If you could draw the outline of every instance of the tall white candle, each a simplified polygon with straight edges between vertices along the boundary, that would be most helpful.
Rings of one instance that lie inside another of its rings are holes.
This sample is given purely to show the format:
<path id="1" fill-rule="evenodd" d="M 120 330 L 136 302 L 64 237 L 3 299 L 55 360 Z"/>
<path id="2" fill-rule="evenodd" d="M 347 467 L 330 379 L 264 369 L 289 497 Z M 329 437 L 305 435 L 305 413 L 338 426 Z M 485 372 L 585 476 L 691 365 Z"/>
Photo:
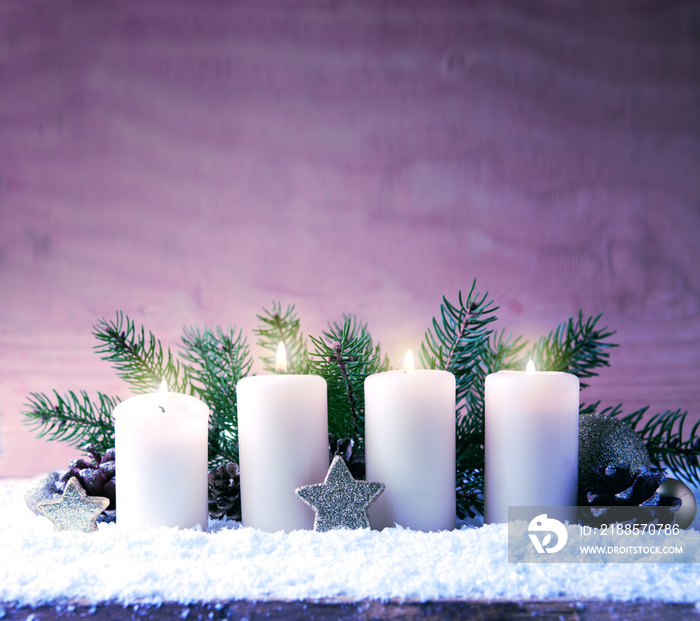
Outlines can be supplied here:
<path id="1" fill-rule="evenodd" d="M 534 364 L 528 362 L 528 370 L 524 372 L 504 370 L 487 376 L 485 383 L 485 518 L 487 522 L 508 522 L 508 506 L 538 506 L 575 507 L 577 498 L 579 381 L 576 376 L 568 373 L 535 371 Z M 575 513 L 571 510 L 570 514 L 560 513 L 560 518 L 575 519 Z"/>
<path id="2" fill-rule="evenodd" d="M 238 430 L 242 519 L 243 525 L 271 532 L 313 528 L 315 514 L 312 509 L 299 500 L 294 491 L 299 487 L 323 482 L 329 467 L 326 382 L 320 376 L 275 374 L 243 378 L 237 384 Z"/>
<path id="3" fill-rule="evenodd" d="M 385 483 L 385 491 L 369 509 L 368 513 L 372 527 L 378 529 L 398 525 L 415 530 L 430 531 L 453 529 L 456 523 L 455 426 L 455 376 L 449 372 L 437 370 L 413 370 L 407 354 L 407 369 L 373 374 L 365 379 L 365 443 L 367 480 Z"/>
<path id="4" fill-rule="evenodd" d="M 116 487 L 117 525 L 119 529 L 135 531 L 162 526 L 189 528 L 199 525 L 203 529 L 207 529 L 208 519 L 207 442 L 209 409 L 205 403 L 195 397 L 168 391 L 164 382 L 159 392 L 134 396 L 117 405 L 113 412 L 115 427 L 115 452 L 118 483 Z"/>

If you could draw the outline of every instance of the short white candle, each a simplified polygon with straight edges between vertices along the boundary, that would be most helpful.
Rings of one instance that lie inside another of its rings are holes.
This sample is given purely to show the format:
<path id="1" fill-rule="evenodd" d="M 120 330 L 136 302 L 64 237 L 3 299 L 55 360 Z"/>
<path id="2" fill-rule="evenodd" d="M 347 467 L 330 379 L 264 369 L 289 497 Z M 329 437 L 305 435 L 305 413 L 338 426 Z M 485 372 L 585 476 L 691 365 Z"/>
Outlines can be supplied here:
<path id="1" fill-rule="evenodd" d="M 419 531 L 435 531 L 453 529 L 456 523 L 456 461 L 455 378 L 452 373 L 439 370 L 413 370 L 412 355 L 408 351 L 405 370 L 390 371 L 371 375 L 365 379 L 365 443 L 367 480 L 385 483 L 385 491 L 369 509 L 368 513 L 372 527 L 378 529 L 397 525 Z"/>
<path id="2" fill-rule="evenodd" d="M 536 371 L 531 361 L 526 372 L 505 370 L 487 376 L 485 383 L 485 520 L 490 523 L 508 522 L 508 506 L 534 506 L 575 507 L 577 498 L 578 462 L 578 435 L 579 381 L 575 374 Z M 563 512 L 557 517 L 575 520 L 574 510 L 569 513 Z"/>
<path id="3" fill-rule="evenodd" d="M 313 528 L 315 513 L 296 496 L 295 488 L 323 482 L 329 467 L 326 381 L 319 376 L 282 374 L 286 369 L 282 347 L 278 352 L 278 374 L 246 377 L 237 382 L 237 399 L 242 525 L 270 532 Z"/>
<path id="4" fill-rule="evenodd" d="M 113 412 L 115 424 L 115 448 L 117 475 L 116 497 L 118 529 L 133 531 L 162 526 L 189 528 L 199 526 L 206 530 L 208 523 L 207 439 L 209 409 L 205 403 L 193 396 L 168 391 L 164 381 L 159 392 L 134 396 L 117 405 Z"/>

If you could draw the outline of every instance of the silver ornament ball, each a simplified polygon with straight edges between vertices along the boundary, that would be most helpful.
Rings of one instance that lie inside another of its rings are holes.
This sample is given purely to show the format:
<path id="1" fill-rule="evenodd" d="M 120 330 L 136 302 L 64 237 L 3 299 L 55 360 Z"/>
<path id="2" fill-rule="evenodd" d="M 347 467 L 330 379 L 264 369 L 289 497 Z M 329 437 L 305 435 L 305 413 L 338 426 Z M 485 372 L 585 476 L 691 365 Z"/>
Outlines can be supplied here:
<path id="1" fill-rule="evenodd" d="M 662 497 L 676 497 L 680 499 L 682 504 L 675 513 L 675 522 L 681 528 L 686 529 L 692 524 L 695 518 L 697 510 L 697 502 L 693 491 L 681 481 L 671 478 L 667 478 L 659 487 L 657 490 Z"/>

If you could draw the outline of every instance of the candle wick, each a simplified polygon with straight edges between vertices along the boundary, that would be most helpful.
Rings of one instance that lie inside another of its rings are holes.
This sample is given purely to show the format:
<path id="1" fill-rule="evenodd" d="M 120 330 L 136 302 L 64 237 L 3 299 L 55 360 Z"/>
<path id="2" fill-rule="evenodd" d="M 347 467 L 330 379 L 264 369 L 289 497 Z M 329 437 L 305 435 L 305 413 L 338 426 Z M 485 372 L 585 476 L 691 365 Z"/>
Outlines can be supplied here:
<path id="1" fill-rule="evenodd" d="M 164 414 L 165 411 L 165 408 L 161 405 L 158 405 L 158 406 Z"/>

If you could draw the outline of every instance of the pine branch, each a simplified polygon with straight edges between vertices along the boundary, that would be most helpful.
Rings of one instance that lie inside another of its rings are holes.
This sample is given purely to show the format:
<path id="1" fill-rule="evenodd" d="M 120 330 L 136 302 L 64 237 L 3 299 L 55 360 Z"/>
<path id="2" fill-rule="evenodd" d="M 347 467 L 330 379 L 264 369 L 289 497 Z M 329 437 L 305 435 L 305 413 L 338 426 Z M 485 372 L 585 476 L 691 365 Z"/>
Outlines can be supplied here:
<path id="1" fill-rule="evenodd" d="M 101 318 L 94 327 L 93 334 L 102 343 L 94 347 L 103 360 L 109 361 L 116 370 L 118 375 L 133 387 L 136 392 L 150 392 L 157 389 L 162 380 L 166 380 L 170 390 L 190 394 L 192 390 L 185 372 L 181 374 L 180 365 L 172 355 L 169 349 L 165 353 L 160 343 L 150 331 L 147 338 L 143 328 L 138 332 L 134 322 L 122 312 L 117 312 L 115 321 Z"/>
<path id="2" fill-rule="evenodd" d="M 29 425 L 39 438 L 45 437 L 50 440 L 65 442 L 73 446 L 81 446 L 92 443 L 101 453 L 114 446 L 114 434 L 112 412 L 120 399 L 97 392 L 98 403 L 93 403 L 84 390 L 77 394 L 71 390 L 64 396 L 54 390 L 52 397 L 42 393 L 31 392 L 23 414 L 25 424 Z"/>
<path id="3" fill-rule="evenodd" d="M 477 388 L 479 384 L 483 384 L 484 374 L 481 361 L 487 350 L 489 336 L 492 331 L 487 329 L 488 324 L 497 319 L 493 314 L 497 309 L 491 300 L 487 300 L 487 293 L 482 295 L 474 292 L 476 281 L 474 281 L 466 299 L 459 291 L 458 305 L 453 305 L 444 296 L 440 311 L 440 320 L 433 318 L 432 329 L 427 329 L 420 351 L 420 357 L 425 368 L 448 370 L 454 374 L 457 382 L 457 412 L 468 411 L 483 402 L 483 396 Z"/>
<path id="4" fill-rule="evenodd" d="M 579 377 L 581 389 L 589 385 L 582 380 L 599 375 L 594 369 L 609 367 L 609 349 L 619 345 L 607 341 L 616 333 L 607 328 L 597 326 L 602 314 L 583 320 L 583 314 L 580 310 L 577 319 L 571 318 L 565 323 L 558 325 L 556 329 L 538 340 L 530 351 L 529 358 L 533 359 L 538 369 L 550 371 L 561 371 L 573 373 Z"/>
<path id="5" fill-rule="evenodd" d="M 583 403 L 585 402 L 580 402 L 579 407 L 579 416 L 597 413 L 601 402 L 599 401 L 589 404 Z M 606 410 L 610 410 L 607 407 Z"/>
<path id="6" fill-rule="evenodd" d="M 456 483 L 456 504 L 458 518 L 463 519 L 467 517 L 474 517 L 478 514 L 484 515 L 484 468 L 482 463 L 481 468 L 470 469 L 457 472 Z"/>
<path id="7" fill-rule="evenodd" d="M 314 350 L 309 352 L 309 373 L 322 376 L 327 381 L 328 393 L 328 417 L 329 433 L 339 438 L 354 439 L 358 446 L 364 446 L 364 380 L 368 375 L 388 370 L 388 358 L 382 358 L 379 346 L 374 346 L 366 324 L 358 323 L 354 316 L 344 316 L 343 324 L 329 324 L 329 328 L 320 338 L 310 337 Z"/>
<path id="8" fill-rule="evenodd" d="M 512 369 L 522 367 L 526 364 L 526 360 L 522 353 L 529 343 L 521 336 L 517 336 L 514 340 L 511 332 L 507 336 L 502 329 L 500 333 L 492 333 L 488 346 L 485 350 L 482 358 L 482 362 L 486 370 L 486 374 L 494 373 L 506 369 Z"/>
<path id="9" fill-rule="evenodd" d="M 225 464 L 230 461 L 238 463 L 238 437 L 236 391 L 236 385 L 239 380 L 249 374 L 253 363 L 249 347 L 241 331 L 229 328 L 225 330 L 218 326 L 214 330 L 206 329 L 201 333 L 196 327 L 184 327 L 182 338 L 182 358 L 188 362 L 186 370 L 192 386 L 200 398 L 207 403 L 211 411 L 209 434 L 209 456 L 210 468 Z"/>
<path id="10" fill-rule="evenodd" d="M 432 319 L 432 329 L 427 329 L 420 351 L 420 357 L 425 367 L 450 371 L 456 376 L 456 461 L 457 477 L 464 488 L 458 497 L 458 517 L 474 516 L 474 511 L 483 512 L 483 501 L 478 498 L 478 486 L 483 489 L 484 443 L 484 411 L 483 388 L 486 375 L 490 370 L 484 360 L 490 360 L 495 366 L 516 355 L 523 345 L 518 338 L 512 343 L 502 336 L 496 340 L 496 350 L 491 350 L 488 344 L 492 331 L 487 328 L 496 318 L 493 314 L 497 309 L 485 294 L 475 293 L 475 280 L 465 299 L 460 291 L 457 305 L 451 303 L 444 297 L 440 312 L 440 319 Z"/>
<path id="11" fill-rule="evenodd" d="M 479 372 L 475 377 L 473 392 L 476 396 L 472 401 L 472 406 L 468 419 L 462 419 L 462 431 L 459 442 L 461 447 L 459 451 L 462 455 L 462 467 L 458 473 L 457 486 L 457 513 L 460 518 L 484 513 L 483 491 L 484 487 L 484 464 L 485 456 L 483 447 L 484 433 L 485 405 L 483 399 L 485 378 L 488 374 L 497 372 L 503 369 L 514 368 L 520 364 L 522 351 L 528 344 L 520 335 L 513 340 L 512 334 L 506 335 L 503 330 L 499 333 L 492 333 L 487 346 L 482 353 Z"/>
<path id="12" fill-rule="evenodd" d="M 688 412 L 679 409 L 653 415 L 645 421 L 644 417 L 648 411 L 648 406 L 627 415 L 622 414 L 621 407 L 617 406 L 614 410 L 610 410 L 610 415 L 617 416 L 632 427 L 640 436 L 645 443 L 652 463 L 659 468 L 665 467 L 676 477 L 696 485 L 700 485 L 700 439 L 698 435 L 700 428 L 700 421 L 695 423 L 688 434 L 683 433 Z M 601 412 L 606 413 L 607 409 Z"/>
<path id="13" fill-rule="evenodd" d="M 649 405 L 625 415 L 621 404 L 611 407 L 600 408 L 600 401 L 590 404 L 580 404 L 579 415 L 598 413 L 602 415 L 614 416 L 626 423 L 637 433 L 645 444 L 652 464 L 658 468 L 666 468 L 676 477 L 696 485 L 700 484 L 700 434 L 700 421 L 695 423 L 688 435 L 684 434 L 684 427 L 688 413 L 679 409 L 657 414 L 645 420 Z"/>
<path id="14" fill-rule="evenodd" d="M 259 327 L 253 331 L 258 337 L 258 344 L 265 350 L 271 352 L 271 355 L 261 357 L 265 370 L 272 373 L 276 372 L 276 354 L 279 343 L 283 342 L 286 350 L 288 372 L 295 374 L 307 374 L 309 369 L 306 346 L 303 335 L 300 330 L 300 322 L 295 311 L 294 305 L 288 305 L 283 313 L 280 302 L 273 302 L 270 310 L 263 308 L 263 314 L 257 316 Z"/>

